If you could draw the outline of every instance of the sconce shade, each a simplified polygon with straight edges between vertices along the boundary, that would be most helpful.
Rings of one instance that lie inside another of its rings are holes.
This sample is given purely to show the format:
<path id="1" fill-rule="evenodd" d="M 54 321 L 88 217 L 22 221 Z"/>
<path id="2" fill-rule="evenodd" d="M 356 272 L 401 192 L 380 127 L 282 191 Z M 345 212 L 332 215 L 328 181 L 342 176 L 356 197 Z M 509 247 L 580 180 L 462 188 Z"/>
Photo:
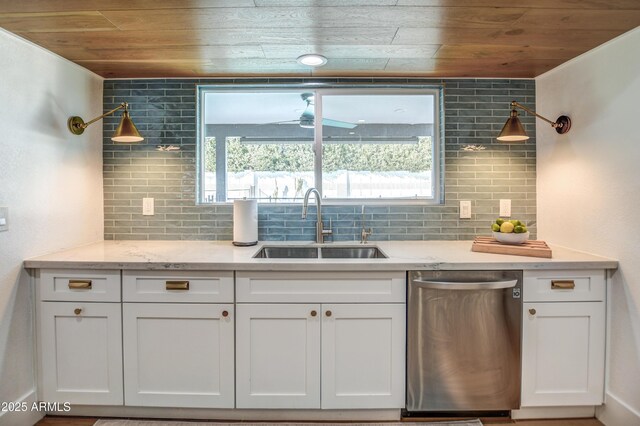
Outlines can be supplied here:
<path id="1" fill-rule="evenodd" d="M 120 122 L 113 135 L 111 139 L 117 143 L 134 143 L 143 141 L 144 139 L 140 134 L 137 129 L 130 117 L 129 112 L 126 108 Z"/>
<path id="2" fill-rule="evenodd" d="M 117 128 L 111 139 L 117 143 L 136 143 L 144 140 L 131 120 L 128 109 L 128 103 L 123 102 L 115 108 L 85 123 L 81 117 L 77 116 L 70 117 L 68 120 L 68 127 L 71 133 L 77 135 L 81 135 L 88 126 L 104 118 L 113 114 L 120 109 L 124 109 L 123 115 Z"/>
<path id="3" fill-rule="evenodd" d="M 550 124 L 552 128 L 554 128 L 558 134 L 565 134 L 571 129 L 571 120 L 568 116 L 562 115 L 554 122 L 546 118 L 513 100 L 511 103 L 511 111 L 509 119 L 506 122 L 497 138 L 498 141 L 504 143 L 523 142 L 529 139 L 518 117 L 517 107 Z"/>
<path id="4" fill-rule="evenodd" d="M 526 133 L 522 124 L 518 117 L 518 112 L 514 109 L 512 109 L 509 119 L 506 122 L 497 138 L 498 141 L 510 143 L 515 142 L 523 142 L 529 139 L 529 137 Z"/>

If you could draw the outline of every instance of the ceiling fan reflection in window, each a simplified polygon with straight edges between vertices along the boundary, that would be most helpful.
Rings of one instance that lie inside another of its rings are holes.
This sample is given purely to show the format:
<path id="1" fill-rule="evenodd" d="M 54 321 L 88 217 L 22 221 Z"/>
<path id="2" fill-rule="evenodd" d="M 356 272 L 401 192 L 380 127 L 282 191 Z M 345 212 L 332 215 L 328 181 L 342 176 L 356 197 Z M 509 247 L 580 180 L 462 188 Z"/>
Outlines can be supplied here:
<path id="1" fill-rule="evenodd" d="M 282 121 L 268 124 L 276 124 L 299 123 L 300 127 L 305 128 L 314 128 L 314 121 L 315 117 L 314 112 L 314 94 L 307 92 L 300 95 L 303 101 L 306 102 L 306 107 L 299 119 L 295 120 Z M 353 129 L 358 125 L 353 123 L 342 121 L 325 118 L 323 118 L 322 121 L 323 126 L 337 127 L 340 128 Z"/>

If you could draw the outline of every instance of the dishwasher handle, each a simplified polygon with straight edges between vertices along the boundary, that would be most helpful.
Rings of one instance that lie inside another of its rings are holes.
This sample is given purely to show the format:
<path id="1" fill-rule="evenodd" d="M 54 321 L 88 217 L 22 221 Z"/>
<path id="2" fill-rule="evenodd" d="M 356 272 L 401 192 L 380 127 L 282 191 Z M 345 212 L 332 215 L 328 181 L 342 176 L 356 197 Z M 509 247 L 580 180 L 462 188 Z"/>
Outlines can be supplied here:
<path id="1" fill-rule="evenodd" d="M 495 281 L 465 282 L 427 280 L 413 279 L 412 283 L 418 287 L 422 288 L 431 289 L 454 290 L 475 290 L 498 289 L 502 289 L 515 287 L 517 283 L 518 279 Z"/>

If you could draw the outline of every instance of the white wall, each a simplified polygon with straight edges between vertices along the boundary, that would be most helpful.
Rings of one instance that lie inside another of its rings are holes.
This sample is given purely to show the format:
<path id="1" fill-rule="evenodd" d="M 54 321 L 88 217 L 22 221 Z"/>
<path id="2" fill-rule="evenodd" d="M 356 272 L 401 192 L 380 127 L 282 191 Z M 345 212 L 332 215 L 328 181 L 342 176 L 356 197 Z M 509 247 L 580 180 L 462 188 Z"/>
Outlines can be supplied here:
<path id="1" fill-rule="evenodd" d="M 640 424 L 640 142 L 640 29 L 636 29 L 537 78 L 537 112 L 552 119 L 563 113 L 571 116 L 573 127 L 567 135 L 558 135 L 541 120 L 537 125 L 538 234 L 540 238 L 557 244 L 618 259 L 621 263 L 610 290 L 610 348 L 608 363 L 609 371 L 607 401 L 599 416 L 609 426 Z"/>
<path id="2" fill-rule="evenodd" d="M 33 398 L 34 386 L 33 301 L 27 273 L 22 268 L 23 259 L 45 253 L 102 239 L 103 232 L 102 185 L 102 132 L 99 124 L 89 128 L 82 137 L 73 135 L 65 128 L 69 115 L 80 115 L 86 119 L 102 114 L 102 78 L 53 54 L 0 30 L 0 205 L 9 207 L 9 231 L 0 233 L 0 401 L 7 402 Z M 37 413 L 0 413 L 0 425 L 31 425 Z"/>

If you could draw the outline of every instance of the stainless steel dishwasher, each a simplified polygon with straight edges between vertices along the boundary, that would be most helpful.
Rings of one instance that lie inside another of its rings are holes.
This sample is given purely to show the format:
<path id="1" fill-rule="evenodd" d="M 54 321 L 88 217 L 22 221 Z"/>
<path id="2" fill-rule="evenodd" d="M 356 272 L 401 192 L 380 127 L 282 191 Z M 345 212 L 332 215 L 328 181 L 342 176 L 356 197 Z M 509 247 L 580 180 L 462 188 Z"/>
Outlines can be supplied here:
<path id="1" fill-rule="evenodd" d="M 411 271 L 408 277 L 407 374 L 407 401 L 405 415 L 466 412 L 492 412 L 496 415 L 507 415 L 508 410 L 520 408 L 521 314 L 522 310 L 521 295 L 522 271 Z"/>

